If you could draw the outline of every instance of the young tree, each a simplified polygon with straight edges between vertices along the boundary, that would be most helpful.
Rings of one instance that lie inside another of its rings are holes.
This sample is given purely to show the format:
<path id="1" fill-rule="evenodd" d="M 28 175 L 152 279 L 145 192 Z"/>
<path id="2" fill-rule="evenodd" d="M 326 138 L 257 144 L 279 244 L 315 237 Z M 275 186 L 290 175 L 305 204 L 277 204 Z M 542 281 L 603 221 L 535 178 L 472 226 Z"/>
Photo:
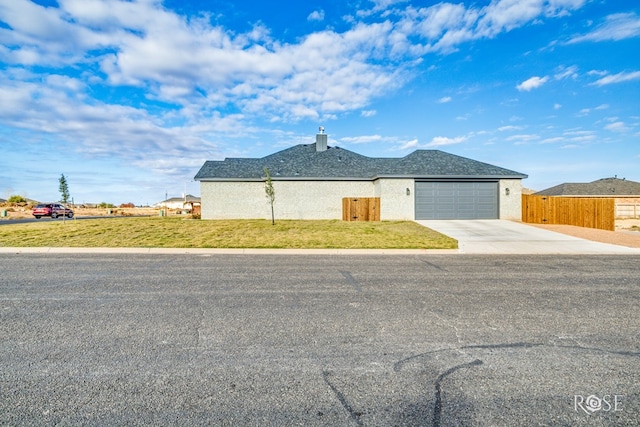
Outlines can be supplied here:
<path id="1" fill-rule="evenodd" d="M 272 225 L 275 225 L 274 210 L 275 192 L 269 169 L 265 167 L 264 169 L 265 177 L 265 193 L 269 203 L 271 207 Z"/>
<path id="2" fill-rule="evenodd" d="M 68 184 L 66 178 L 63 173 L 61 176 L 59 180 L 59 190 L 61 194 L 61 199 L 62 203 L 68 203 L 70 195 L 69 194 Z"/>

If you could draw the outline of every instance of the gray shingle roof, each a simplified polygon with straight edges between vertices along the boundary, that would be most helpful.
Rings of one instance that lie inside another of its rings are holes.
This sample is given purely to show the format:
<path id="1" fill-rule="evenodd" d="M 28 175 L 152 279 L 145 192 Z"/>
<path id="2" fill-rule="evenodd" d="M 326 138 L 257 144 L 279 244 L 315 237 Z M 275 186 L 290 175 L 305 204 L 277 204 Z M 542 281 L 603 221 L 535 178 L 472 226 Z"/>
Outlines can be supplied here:
<path id="1" fill-rule="evenodd" d="M 604 178 L 588 183 L 564 183 L 535 193 L 535 195 L 560 196 L 607 196 L 611 197 L 618 196 L 640 196 L 640 183 L 624 179 L 612 178 Z"/>
<path id="2" fill-rule="evenodd" d="M 264 167 L 269 168 L 273 180 L 284 179 L 297 179 L 328 180 L 349 179 L 370 180 L 379 177 L 398 177 L 505 178 L 523 179 L 528 175 L 437 150 L 418 150 L 402 158 L 371 158 L 337 147 L 330 147 L 325 151 L 317 152 L 315 144 L 300 144 L 262 158 L 228 158 L 222 161 L 206 161 L 197 174 L 194 179 L 202 181 L 264 180 Z"/>

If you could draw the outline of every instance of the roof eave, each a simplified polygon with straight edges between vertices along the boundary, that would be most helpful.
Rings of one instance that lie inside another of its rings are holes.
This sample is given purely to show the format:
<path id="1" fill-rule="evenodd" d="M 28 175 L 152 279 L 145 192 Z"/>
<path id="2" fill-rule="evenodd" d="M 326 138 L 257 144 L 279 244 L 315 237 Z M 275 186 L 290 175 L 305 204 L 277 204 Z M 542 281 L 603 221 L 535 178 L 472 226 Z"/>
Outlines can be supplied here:
<path id="1" fill-rule="evenodd" d="M 371 181 L 375 178 L 365 177 L 316 177 L 294 176 L 293 177 L 287 176 L 275 176 L 271 176 L 272 181 Z M 255 178 L 247 178 L 243 177 L 233 178 L 217 178 L 196 178 L 195 181 L 206 182 L 264 182 L 267 177 Z"/>
<path id="2" fill-rule="evenodd" d="M 480 180 L 511 179 L 524 179 L 529 176 L 524 174 L 502 175 L 421 175 L 385 174 L 378 174 L 374 179 L 386 178 L 387 179 L 421 179 L 444 180 L 450 179 L 457 180 L 455 179 L 474 180 Z"/>
<path id="3" fill-rule="evenodd" d="M 509 175 L 412 175 L 390 174 L 382 174 L 369 177 L 355 177 L 351 176 L 343 177 L 320 177 L 298 176 L 271 176 L 272 181 L 373 181 L 379 179 L 403 179 L 448 180 L 489 180 L 512 179 L 524 179 L 529 176 L 523 174 Z M 202 182 L 264 182 L 266 177 L 257 178 L 241 177 L 234 178 L 224 177 L 216 177 L 200 178 L 196 177 L 195 180 Z"/>

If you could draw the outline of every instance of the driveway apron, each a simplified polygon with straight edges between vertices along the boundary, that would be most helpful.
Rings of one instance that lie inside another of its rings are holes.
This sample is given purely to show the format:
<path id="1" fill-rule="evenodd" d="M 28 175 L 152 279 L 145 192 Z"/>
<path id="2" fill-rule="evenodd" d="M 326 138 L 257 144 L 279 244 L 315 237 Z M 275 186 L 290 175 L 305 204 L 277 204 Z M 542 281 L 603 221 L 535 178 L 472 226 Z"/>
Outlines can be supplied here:
<path id="1" fill-rule="evenodd" d="M 640 255 L 640 249 L 602 243 L 578 238 L 542 229 L 517 222 L 505 220 L 416 220 L 417 223 L 458 240 L 460 253 L 479 254 L 616 254 L 633 254 Z"/>

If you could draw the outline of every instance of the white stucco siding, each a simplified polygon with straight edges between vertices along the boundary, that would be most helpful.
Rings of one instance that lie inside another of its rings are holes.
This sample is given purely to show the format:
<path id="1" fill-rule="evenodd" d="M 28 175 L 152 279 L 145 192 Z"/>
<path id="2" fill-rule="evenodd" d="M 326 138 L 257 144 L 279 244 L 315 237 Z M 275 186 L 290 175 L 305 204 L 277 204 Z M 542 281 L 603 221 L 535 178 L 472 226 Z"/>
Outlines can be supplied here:
<path id="1" fill-rule="evenodd" d="M 381 197 L 381 220 L 411 220 L 415 218 L 415 184 L 413 179 L 394 179 L 383 178 L 373 181 L 273 181 L 276 196 L 274 205 L 275 219 L 342 219 L 342 198 L 347 197 Z M 201 182 L 202 219 L 271 219 L 270 207 L 265 196 L 264 182 Z M 521 205 L 522 183 L 518 178 L 499 181 L 499 219 L 521 220 Z M 508 187 L 509 195 L 505 194 Z M 407 195 L 407 188 L 411 194 Z"/>
<path id="2" fill-rule="evenodd" d="M 374 184 L 369 181 L 307 181 L 303 182 L 293 181 L 274 181 L 274 188 L 276 192 L 276 202 L 274 206 L 277 217 L 291 219 L 342 219 L 342 199 L 346 197 L 374 197 Z"/>
<path id="3" fill-rule="evenodd" d="M 380 197 L 381 201 L 380 214 L 381 220 L 413 220 L 415 216 L 414 183 L 414 179 L 388 179 L 382 178 L 375 181 L 376 192 L 375 197 Z M 409 193 L 407 196 L 407 189 L 409 189 Z"/>
<path id="4" fill-rule="evenodd" d="M 275 192 L 274 210 L 276 219 L 342 219 L 342 198 L 347 197 L 374 197 L 374 184 L 369 181 L 280 181 L 274 180 L 273 184 Z M 202 219 L 271 219 L 271 214 L 270 206 L 264 192 L 264 182 L 201 182 L 202 214 Z"/>
<path id="5" fill-rule="evenodd" d="M 514 220 L 520 221 L 522 218 L 522 183 L 520 179 L 507 179 L 499 181 L 499 219 Z"/>
<path id="6" fill-rule="evenodd" d="M 264 184 L 259 182 L 201 182 L 201 217 L 204 219 L 249 219 L 266 218 L 270 213 L 264 190 Z"/>

